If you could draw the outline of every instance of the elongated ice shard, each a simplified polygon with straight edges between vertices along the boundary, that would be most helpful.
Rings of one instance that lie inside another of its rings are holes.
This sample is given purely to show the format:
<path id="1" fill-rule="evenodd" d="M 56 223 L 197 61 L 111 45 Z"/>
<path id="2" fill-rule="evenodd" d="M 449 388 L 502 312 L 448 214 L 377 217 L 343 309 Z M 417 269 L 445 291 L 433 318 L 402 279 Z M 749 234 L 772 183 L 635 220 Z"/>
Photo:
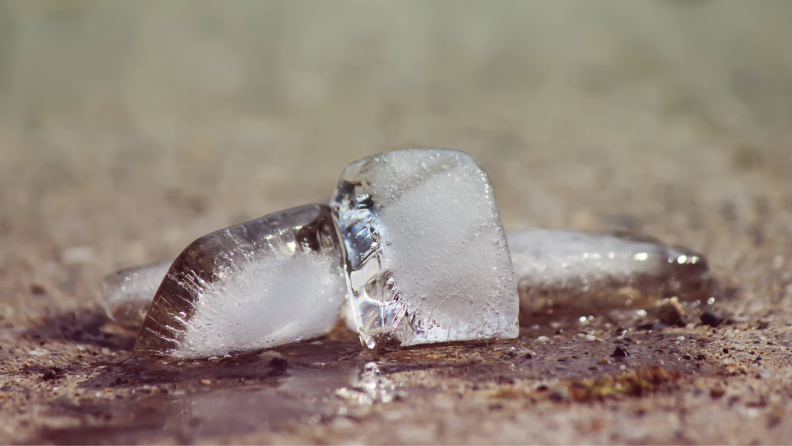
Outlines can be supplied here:
<path id="1" fill-rule="evenodd" d="M 413 149 L 383 153 L 362 159 L 349 165 L 343 173 L 331 204 L 334 219 L 342 237 L 345 250 L 345 271 L 354 320 L 364 345 L 371 348 L 390 344 L 404 346 L 429 343 L 506 338 L 515 338 L 518 333 L 518 299 L 512 266 L 493 190 L 486 173 L 470 155 L 458 151 L 442 149 Z"/>
<path id="2" fill-rule="evenodd" d="M 704 299 L 710 296 L 713 286 L 705 256 L 685 248 L 665 245 L 650 239 L 641 239 L 619 235 L 552 229 L 530 229 L 507 234 L 521 299 L 521 313 L 527 316 L 536 311 L 549 309 L 584 314 L 620 307 L 646 307 L 662 297 L 677 296 L 684 300 Z M 107 311 L 118 322 L 130 328 L 139 328 L 160 282 L 170 266 L 170 261 L 125 269 L 106 276 L 102 283 Z M 358 327 L 352 306 L 348 303 L 342 305 L 342 319 L 351 330 L 357 331 Z M 347 290 L 339 290 L 343 295 Z"/>
<path id="3" fill-rule="evenodd" d="M 163 262 L 128 268 L 109 274 L 103 278 L 101 285 L 102 289 L 103 305 L 109 317 L 123 326 L 132 329 L 138 329 L 143 322 L 147 311 L 159 286 L 169 269 L 172 262 Z"/>
<path id="4" fill-rule="evenodd" d="M 341 260 L 341 249 L 328 207 L 324 205 L 308 205 L 270 214 L 264 217 L 203 236 L 187 247 L 173 263 L 156 293 L 135 345 L 135 351 L 186 358 L 208 357 L 232 352 L 249 351 L 320 336 L 331 330 L 337 321 L 346 292 Z"/>
<path id="5" fill-rule="evenodd" d="M 528 229 L 507 235 L 521 302 L 521 312 L 525 315 L 541 309 L 555 308 L 560 310 L 583 313 L 615 307 L 645 306 L 660 298 L 674 296 L 684 299 L 706 299 L 711 289 L 710 271 L 706 257 L 689 249 L 666 245 L 652 239 L 623 235 L 550 229 Z"/>

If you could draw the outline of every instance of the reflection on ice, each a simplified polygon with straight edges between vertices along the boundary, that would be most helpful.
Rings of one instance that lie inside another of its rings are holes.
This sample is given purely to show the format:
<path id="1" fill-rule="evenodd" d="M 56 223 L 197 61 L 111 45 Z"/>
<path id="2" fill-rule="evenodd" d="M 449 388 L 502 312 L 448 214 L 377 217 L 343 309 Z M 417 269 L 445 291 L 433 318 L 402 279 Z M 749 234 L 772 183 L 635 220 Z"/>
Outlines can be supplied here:
<path id="1" fill-rule="evenodd" d="M 345 295 L 338 240 L 330 216 L 329 207 L 322 205 L 308 205 L 271 214 L 262 218 L 218 231 L 200 238 L 187 247 L 174 262 L 156 293 L 137 340 L 135 351 L 187 358 L 204 358 L 236 351 L 250 351 L 320 336 L 330 331 L 337 321 Z"/>
<path id="2" fill-rule="evenodd" d="M 486 173 L 470 155 L 458 151 L 442 149 L 415 149 L 382 153 L 353 162 L 344 170 L 331 203 L 334 219 L 344 246 L 346 276 L 354 323 L 364 345 L 370 348 L 392 345 L 399 346 L 458 341 L 515 338 L 518 333 L 518 301 L 513 271 L 494 193 Z"/>
<path id="3" fill-rule="evenodd" d="M 108 315 L 111 319 L 128 328 L 137 329 L 142 325 L 147 311 L 157 290 L 170 267 L 171 262 L 163 262 L 128 268 L 109 274 L 103 278 L 101 285 L 102 289 L 103 305 Z"/>
<path id="4" fill-rule="evenodd" d="M 469 154 L 447 149 L 415 149 L 382 153 L 353 162 L 343 172 L 330 206 L 316 204 L 286 210 L 203 236 L 188 246 L 172 264 L 162 263 L 127 269 L 107 276 L 102 282 L 104 302 L 110 316 L 126 327 L 142 327 L 134 350 L 168 356 L 198 358 L 261 349 L 325 335 L 341 317 L 368 348 L 462 341 L 515 338 L 518 334 L 518 313 L 525 317 L 540 310 L 557 309 L 584 315 L 615 307 L 645 307 L 663 298 L 675 296 L 682 300 L 708 300 L 712 287 L 707 259 L 690 249 L 665 245 L 647 238 L 562 230 L 534 229 L 504 234 L 493 190 L 485 171 Z M 386 398 L 362 392 L 373 400 Z"/>
<path id="5" fill-rule="evenodd" d="M 649 239 L 640 239 L 618 235 L 547 229 L 531 229 L 507 234 L 521 299 L 521 311 L 525 317 L 533 312 L 551 308 L 582 314 L 589 314 L 605 309 L 623 307 L 648 307 L 663 297 L 676 296 L 683 300 L 700 300 L 712 304 L 712 289 L 708 263 L 705 257 L 688 249 L 664 245 Z M 105 305 L 114 319 L 127 326 L 137 328 L 169 263 L 158 263 L 135 268 L 129 268 L 107 276 L 103 282 Z M 343 320 L 352 331 L 357 329 L 352 307 L 348 303 L 342 306 Z M 344 299 L 345 291 L 339 288 L 337 300 Z M 271 276 L 273 280 L 283 280 L 289 276 Z M 229 294 L 228 298 L 232 303 L 235 299 Z"/>
<path id="6" fill-rule="evenodd" d="M 686 248 L 665 245 L 655 240 L 624 235 L 545 229 L 529 229 L 507 234 L 521 302 L 521 311 L 524 315 L 540 309 L 556 308 L 565 311 L 582 312 L 615 307 L 650 305 L 661 298 L 675 296 L 684 300 L 707 299 L 711 290 L 710 273 L 707 260 L 704 256 Z"/>
<path id="7" fill-rule="evenodd" d="M 357 371 L 353 374 L 351 386 L 336 389 L 335 394 L 345 399 L 353 402 L 359 405 L 369 405 L 375 402 L 387 403 L 392 401 L 396 398 L 403 398 L 407 396 L 408 392 L 402 389 L 391 379 L 386 376 L 381 372 L 377 363 L 373 362 L 366 363 L 361 371 Z"/>

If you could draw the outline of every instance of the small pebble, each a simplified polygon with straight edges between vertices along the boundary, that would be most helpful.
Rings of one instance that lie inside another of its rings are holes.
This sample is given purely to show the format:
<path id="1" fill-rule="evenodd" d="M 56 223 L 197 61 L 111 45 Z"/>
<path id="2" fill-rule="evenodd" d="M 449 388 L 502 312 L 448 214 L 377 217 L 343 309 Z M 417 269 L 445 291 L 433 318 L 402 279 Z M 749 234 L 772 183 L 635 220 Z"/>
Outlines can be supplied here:
<path id="1" fill-rule="evenodd" d="M 288 365 L 288 361 L 282 358 L 276 357 L 271 360 L 269 364 L 275 372 L 276 371 L 283 371 L 287 369 Z"/>
<path id="2" fill-rule="evenodd" d="M 669 325 L 661 322 L 656 322 L 654 323 L 650 323 L 642 324 L 637 326 L 636 329 L 640 331 L 649 331 L 660 330 L 668 326 Z"/>
<path id="3" fill-rule="evenodd" d="M 708 310 L 700 315 L 701 322 L 708 326 L 715 327 L 719 326 L 723 322 L 724 318 L 718 315 L 711 310 Z"/>
<path id="4" fill-rule="evenodd" d="M 673 325 L 682 320 L 685 314 L 684 310 L 676 298 L 672 298 L 667 302 L 660 306 L 656 314 L 657 318 L 662 322 L 669 325 Z"/>
<path id="5" fill-rule="evenodd" d="M 200 380 L 201 384 L 206 385 L 211 385 L 211 383 L 212 383 L 210 379 L 202 379 Z"/>
<path id="6" fill-rule="evenodd" d="M 627 350 L 622 347 L 617 347 L 611 356 L 614 357 L 626 357 L 630 356 Z"/>
<path id="7" fill-rule="evenodd" d="M 716 399 L 720 398 L 724 396 L 726 392 L 724 388 L 720 386 L 715 386 L 710 389 L 710 396 L 715 399 Z"/>
<path id="8" fill-rule="evenodd" d="M 569 400 L 570 397 L 568 388 L 562 386 L 556 388 L 550 393 L 549 398 L 554 401 L 564 401 Z"/>
<path id="9" fill-rule="evenodd" d="M 604 365 L 612 364 L 610 360 L 606 358 L 601 358 L 603 359 L 599 360 L 599 364 Z"/>
<path id="10" fill-rule="evenodd" d="M 259 358 L 263 359 L 264 360 L 270 360 L 270 361 L 274 358 L 282 358 L 282 356 L 279 352 L 273 351 L 266 351 L 260 354 L 259 353 Z"/>
<path id="11" fill-rule="evenodd" d="M 52 380 L 57 378 L 59 373 L 60 373 L 60 369 L 55 368 L 47 370 L 43 373 L 42 378 L 44 380 Z"/>

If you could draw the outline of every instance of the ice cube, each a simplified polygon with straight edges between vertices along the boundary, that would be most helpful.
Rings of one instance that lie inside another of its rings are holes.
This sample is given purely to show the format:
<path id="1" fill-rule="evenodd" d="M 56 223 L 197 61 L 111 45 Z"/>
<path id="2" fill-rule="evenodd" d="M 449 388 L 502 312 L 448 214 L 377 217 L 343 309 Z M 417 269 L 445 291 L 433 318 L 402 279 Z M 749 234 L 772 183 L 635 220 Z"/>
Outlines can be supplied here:
<path id="1" fill-rule="evenodd" d="M 712 284 L 707 260 L 703 255 L 686 248 L 666 245 L 652 239 L 626 235 L 551 229 L 529 229 L 507 234 L 508 241 L 521 300 L 521 312 L 525 315 L 541 309 L 554 308 L 563 311 L 585 313 L 615 307 L 646 306 L 663 297 L 676 296 L 682 299 L 707 299 Z"/>
<path id="2" fill-rule="evenodd" d="M 123 326 L 137 330 L 143 322 L 146 313 L 160 284 L 168 271 L 172 262 L 163 262 L 128 268 L 109 274 L 103 278 L 101 286 L 103 299 L 102 303 L 109 317 Z"/>
<path id="3" fill-rule="evenodd" d="M 383 153 L 362 159 L 349 165 L 343 173 L 331 204 L 334 219 L 342 237 L 345 251 L 345 271 L 354 320 L 364 345 L 370 348 L 391 344 L 402 346 L 430 343 L 507 338 L 517 337 L 519 305 L 513 270 L 492 186 L 480 165 L 467 153 L 443 149 L 413 149 Z"/>
<path id="4" fill-rule="evenodd" d="M 346 292 L 342 268 L 340 244 L 327 205 L 308 205 L 274 213 L 252 221 L 211 233 L 194 241 L 177 257 L 156 293 L 135 345 L 135 351 L 184 358 L 198 358 L 259 349 L 317 337 L 330 331 L 337 321 Z"/>

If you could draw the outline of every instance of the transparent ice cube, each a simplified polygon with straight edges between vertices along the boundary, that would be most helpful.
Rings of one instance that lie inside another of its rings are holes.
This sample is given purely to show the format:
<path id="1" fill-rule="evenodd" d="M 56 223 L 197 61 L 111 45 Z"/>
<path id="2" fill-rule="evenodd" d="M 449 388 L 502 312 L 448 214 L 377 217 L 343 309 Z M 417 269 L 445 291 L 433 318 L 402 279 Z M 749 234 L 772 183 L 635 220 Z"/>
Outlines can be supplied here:
<path id="1" fill-rule="evenodd" d="M 308 205 L 274 213 L 252 221 L 211 233 L 196 240 L 180 254 L 169 269 L 152 302 L 135 345 L 135 351 L 186 358 L 208 357 L 237 351 L 249 351 L 289 343 L 323 335 L 335 327 L 346 292 L 344 275 L 342 271 L 340 244 L 327 205 Z"/>
<path id="2" fill-rule="evenodd" d="M 128 268 L 109 274 L 103 278 L 101 286 L 103 299 L 102 303 L 109 317 L 123 326 L 129 328 L 136 329 L 140 327 L 155 294 L 169 269 L 172 262 L 161 262 L 146 265 Z"/>
<path id="3" fill-rule="evenodd" d="M 686 248 L 662 244 L 657 240 L 626 235 L 551 229 L 529 229 L 507 234 L 508 241 L 521 300 L 521 311 L 525 315 L 538 310 L 552 308 L 569 312 L 589 312 L 613 307 L 646 306 L 661 298 L 673 296 L 688 300 L 708 298 L 712 284 L 707 260 L 703 255 Z"/>
<path id="4" fill-rule="evenodd" d="M 404 346 L 429 343 L 506 338 L 515 338 L 518 333 L 518 298 L 511 261 L 493 190 L 486 173 L 470 155 L 458 151 L 442 149 L 414 149 L 382 153 L 362 159 L 349 165 L 343 173 L 331 204 L 334 219 L 344 244 L 346 277 L 354 321 L 364 345 L 371 348 L 390 344 Z"/>

